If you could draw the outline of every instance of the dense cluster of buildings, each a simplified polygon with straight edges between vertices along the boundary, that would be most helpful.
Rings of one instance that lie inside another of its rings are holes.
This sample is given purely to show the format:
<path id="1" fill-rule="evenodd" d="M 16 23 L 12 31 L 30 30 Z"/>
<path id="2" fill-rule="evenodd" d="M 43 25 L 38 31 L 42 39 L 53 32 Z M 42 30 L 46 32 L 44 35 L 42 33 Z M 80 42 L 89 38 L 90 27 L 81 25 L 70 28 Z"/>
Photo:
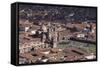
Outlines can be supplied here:
<path id="1" fill-rule="evenodd" d="M 70 61 L 87 60 L 94 59 L 97 57 L 92 53 L 88 53 L 83 50 L 80 49 L 75 47 L 61 48 L 58 47 L 59 43 L 64 42 L 66 42 L 66 40 L 70 40 L 70 38 L 74 37 L 74 38 L 85 40 L 87 41 L 88 40 L 96 42 L 96 25 L 97 24 L 93 23 L 84 22 L 80 23 L 81 22 L 77 23 L 78 22 L 69 23 L 65 24 L 52 22 L 48 21 L 43 21 L 38 23 L 37 21 L 37 23 L 31 22 L 28 21 L 30 20 L 22 20 L 22 18 L 19 22 L 19 63 L 21 64 L 30 63 L 34 63 L 51 62 L 57 62 Z"/>
<path id="2" fill-rule="evenodd" d="M 75 61 L 92 60 L 96 59 L 96 9 L 87 7 L 87 8 L 80 8 L 68 6 L 69 7 L 61 6 L 54 6 L 50 5 L 46 6 L 40 5 L 19 5 L 19 64 L 23 64 L 38 63 L 58 62 Z"/>

